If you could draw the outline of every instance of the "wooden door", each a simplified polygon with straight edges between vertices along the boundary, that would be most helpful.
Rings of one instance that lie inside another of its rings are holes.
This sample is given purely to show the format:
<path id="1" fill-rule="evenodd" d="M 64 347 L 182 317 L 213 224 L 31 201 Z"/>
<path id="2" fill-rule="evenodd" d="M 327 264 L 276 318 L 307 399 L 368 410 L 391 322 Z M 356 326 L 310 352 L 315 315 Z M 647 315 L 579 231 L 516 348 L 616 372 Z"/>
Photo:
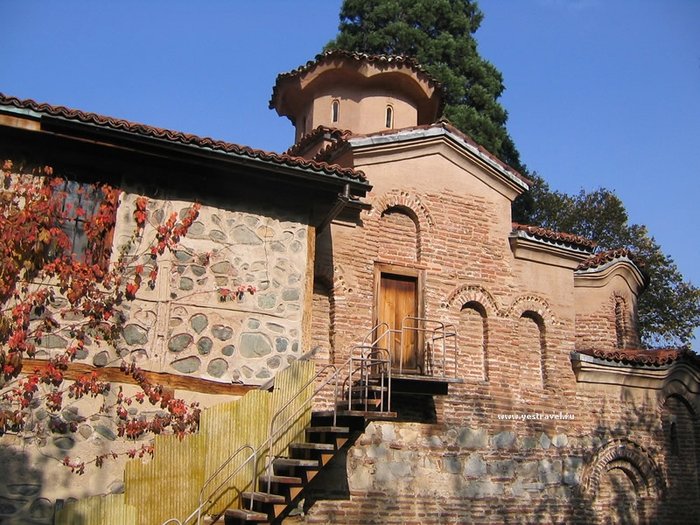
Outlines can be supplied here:
<path id="1" fill-rule="evenodd" d="M 406 317 L 418 317 L 418 282 L 416 277 L 382 273 L 380 278 L 377 311 L 377 323 L 386 323 L 390 329 L 399 331 L 392 335 L 392 367 L 396 370 L 415 372 L 418 366 L 417 343 L 417 335 L 414 331 L 408 330 L 401 334 L 402 323 Z"/>

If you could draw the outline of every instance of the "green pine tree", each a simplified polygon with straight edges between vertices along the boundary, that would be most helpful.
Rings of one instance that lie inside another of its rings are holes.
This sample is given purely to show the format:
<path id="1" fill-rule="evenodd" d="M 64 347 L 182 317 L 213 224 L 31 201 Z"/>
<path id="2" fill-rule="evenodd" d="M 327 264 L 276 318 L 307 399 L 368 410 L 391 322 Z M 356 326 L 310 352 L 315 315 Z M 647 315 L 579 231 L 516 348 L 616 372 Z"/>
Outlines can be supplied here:
<path id="1" fill-rule="evenodd" d="M 444 86 L 446 98 L 444 116 L 453 124 L 491 152 L 516 169 L 523 170 L 518 152 L 506 129 L 507 113 L 498 101 L 504 89 L 502 75 L 494 66 L 479 55 L 474 35 L 484 18 L 475 1 L 468 0 L 345 0 L 341 8 L 339 34 L 335 39 L 327 44 L 326 49 L 340 49 L 371 54 L 403 55 L 413 57 Z"/>

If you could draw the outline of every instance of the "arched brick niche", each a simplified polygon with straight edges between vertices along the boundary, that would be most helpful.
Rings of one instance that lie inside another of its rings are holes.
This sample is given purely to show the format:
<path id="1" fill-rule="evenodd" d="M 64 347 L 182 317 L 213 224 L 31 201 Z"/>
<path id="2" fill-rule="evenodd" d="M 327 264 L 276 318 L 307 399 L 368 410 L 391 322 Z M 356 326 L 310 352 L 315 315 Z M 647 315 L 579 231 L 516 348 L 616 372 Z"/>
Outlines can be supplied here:
<path id="1" fill-rule="evenodd" d="M 674 393 L 665 397 L 662 410 L 663 443 L 668 484 L 668 498 L 664 505 L 663 516 L 670 522 L 684 522 L 691 516 L 696 519 L 695 510 L 700 502 L 700 476 L 698 472 L 700 465 L 699 421 L 695 407 L 681 393 Z"/>
<path id="2" fill-rule="evenodd" d="M 434 220 L 430 212 L 419 196 L 406 191 L 393 191 L 378 197 L 373 203 L 373 207 L 368 218 L 379 220 L 378 227 L 383 230 L 386 238 L 390 240 L 397 238 L 399 254 L 407 256 L 410 252 L 407 247 L 402 245 L 412 237 L 408 233 L 412 227 L 413 252 L 409 260 L 417 262 L 421 261 L 424 244 L 434 226 Z M 413 222 L 413 226 L 407 222 L 407 218 Z M 393 243 L 386 247 L 394 249 Z M 392 258 L 391 254 L 382 254 Z M 400 255 L 397 259 L 403 259 Z"/>
<path id="3" fill-rule="evenodd" d="M 488 321 L 487 312 L 483 304 L 476 301 L 468 301 L 461 307 L 457 329 L 459 336 L 459 345 L 458 352 L 459 368 L 462 372 L 463 377 L 467 379 L 488 380 Z"/>
<path id="4" fill-rule="evenodd" d="M 499 316 L 499 309 L 494 299 L 488 291 L 479 285 L 465 284 L 455 288 L 440 306 L 447 311 L 450 322 L 454 323 L 457 329 L 458 343 L 458 368 L 461 379 L 480 381 L 489 380 L 490 341 L 493 320 Z"/>
<path id="5" fill-rule="evenodd" d="M 648 523 L 656 517 L 658 502 L 665 492 L 664 479 L 658 466 L 649 453 L 635 442 L 627 439 L 614 439 L 603 445 L 585 467 L 581 482 L 581 489 L 589 498 L 600 523 Z"/>

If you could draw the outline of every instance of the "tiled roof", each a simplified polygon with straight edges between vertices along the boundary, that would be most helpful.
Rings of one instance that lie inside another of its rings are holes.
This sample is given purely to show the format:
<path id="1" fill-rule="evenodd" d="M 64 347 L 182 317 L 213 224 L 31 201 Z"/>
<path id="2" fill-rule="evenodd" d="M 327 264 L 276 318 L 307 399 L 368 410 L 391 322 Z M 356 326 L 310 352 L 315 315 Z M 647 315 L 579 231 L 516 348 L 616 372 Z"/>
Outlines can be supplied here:
<path id="1" fill-rule="evenodd" d="M 321 125 L 300 138 L 298 142 L 291 146 L 285 153 L 285 154 L 294 156 L 300 153 L 307 147 L 321 137 L 325 135 L 335 143 L 342 141 L 346 141 L 352 134 L 350 130 L 342 130 Z M 322 161 L 321 155 L 325 153 L 325 149 L 314 156 L 314 160 Z"/>
<path id="2" fill-rule="evenodd" d="M 588 350 L 576 350 L 577 353 L 605 360 L 623 364 L 653 366 L 661 366 L 668 365 L 681 359 L 686 358 L 696 363 L 700 363 L 699 356 L 690 350 L 680 349 L 632 349 L 598 350 L 590 349 Z"/>
<path id="3" fill-rule="evenodd" d="M 322 133 L 329 133 L 333 143 L 320 151 L 314 156 L 314 160 L 321 161 L 328 160 L 334 151 L 341 148 L 347 144 L 351 138 L 359 138 L 394 135 L 398 133 L 407 133 L 414 131 L 427 130 L 437 128 L 441 128 L 456 136 L 476 149 L 483 155 L 487 157 L 501 168 L 524 182 L 529 186 L 532 182 L 477 143 L 470 137 L 455 127 L 446 120 L 441 120 L 436 123 L 381 131 L 363 135 L 355 134 L 347 130 L 340 130 L 323 126 L 318 127 L 308 134 L 304 136 L 286 152 L 292 154 L 303 150 L 309 143 L 315 141 Z"/>
<path id="4" fill-rule="evenodd" d="M 558 243 L 562 243 L 589 250 L 595 249 L 596 242 L 581 236 L 563 232 L 559 232 L 552 230 L 536 226 L 517 224 L 519 223 L 513 223 L 513 231 L 522 231 L 534 237 Z"/>
<path id="5" fill-rule="evenodd" d="M 442 84 L 418 64 L 413 58 L 396 55 L 374 55 L 363 53 L 353 52 L 342 50 L 330 50 L 316 56 L 314 60 L 310 60 L 305 64 L 291 71 L 279 74 L 277 77 L 271 98 L 269 104 L 269 109 L 274 109 L 278 91 L 277 87 L 282 81 L 308 73 L 326 61 L 340 58 L 352 60 L 359 62 L 366 62 L 379 64 L 384 66 L 391 65 L 406 66 L 439 91 L 442 91 Z"/>
<path id="6" fill-rule="evenodd" d="M 577 271 L 581 271 L 599 267 L 614 260 L 622 258 L 627 258 L 640 268 L 643 268 L 643 263 L 637 259 L 631 251 L 625 248 L 620 248 L 618 249 L 610 250 L 599 253 L 581 262 L 577 268 Z"/>
<path id="7" fill-rule="evenodd" d="M 0 92 L 0 106 L 11 106 L 15 108 L 32 111 L 41 114 L 94 125 L 103 128 L 127 132 L 144 137 L 158 139 L 180 144 L 194 146 L 235 155 L 248 157 L 273 164 L 305 169 L 324 174 L 332 175 L 364 182 L 366 178 L 363 172 L 313 160 L 309 160 L 287 154 L 280 154 L 269 152 L 206 137 L 201 137 L 191 134 L 159 128 L 69 108 L 42 103 L 29 99 L 21 99 L 5 95 Z"/>

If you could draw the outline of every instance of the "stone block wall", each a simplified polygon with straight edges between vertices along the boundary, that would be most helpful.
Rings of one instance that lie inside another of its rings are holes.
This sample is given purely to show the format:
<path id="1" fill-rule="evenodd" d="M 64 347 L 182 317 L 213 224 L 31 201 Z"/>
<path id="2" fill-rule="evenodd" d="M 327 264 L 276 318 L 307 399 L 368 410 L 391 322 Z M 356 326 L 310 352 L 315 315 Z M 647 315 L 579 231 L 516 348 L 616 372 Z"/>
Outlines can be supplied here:
<path id="1" fill-rule="evenodd" d="M 130 307 L 129 318 L 124 335 L 125 347 L 145 368 L 200 377 L 215 381 L 254 384 L 264 383 L 301 354 L 302 323 L 308 267 L 307 225 L 299 219 L 281 217 L 279 212 L 262 208 L 237 211 L 203 205 L 198 217 L 171 258 L 166 254 L 159 259 L 159 283 L 154 290 L 144 290 Z M 150 211 L 154 217 L 167 217 L 172 211 L 183 217 L 189 208 L 190 203 L 177 201 L 152 201 Z M 120 210 L 120 231 L 129 232 L 133 226 L 131 217 L 135 195 L 126 195 Z M 256 288 L 254 295 L 242 290 L 248 285 Z M 154 233 L 147 229 L 143 236 L 147 241 Z M 127 242 L 126 233 L 116 241 Z"/>

